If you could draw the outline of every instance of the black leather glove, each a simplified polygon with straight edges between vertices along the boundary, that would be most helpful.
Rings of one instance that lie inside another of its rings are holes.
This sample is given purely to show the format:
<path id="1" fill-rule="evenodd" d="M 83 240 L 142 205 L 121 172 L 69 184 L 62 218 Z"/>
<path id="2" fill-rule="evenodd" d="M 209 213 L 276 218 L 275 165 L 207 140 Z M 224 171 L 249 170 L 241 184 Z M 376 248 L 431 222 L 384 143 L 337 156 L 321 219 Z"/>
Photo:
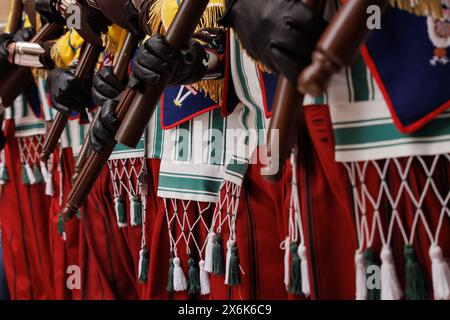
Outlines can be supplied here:
<path id="1" fill-rule="evenodd" d="M 41 17 L 49 23 L 57 23 L 63 25 L 65 24 L 65 20 L 58 11 L 56 7 L 57 0 L 36 0 L 35 8 L 38 13 L 39 13 Z"/>
<path id="2" fill-rule="evenodd" d="M 113 99 L 119 96 L 122 91 L 126 89 L 126 84 L 118 79 L 114 73 L 112 67 L 108 66 L 103 66 L 99 71 L 94 77 L 93 85 L 92 90 L 92 95 L 94 102 L 97 106 L 102 106 L 108 100 Z"/>
<path id="3" fill-rule="evenodd" d="M 234 28 L 240 40 L 248 53 L 254 58 L 260 61 L 276 73 L 281 73 L 296 84 L 299 72 L 311 62 L 311 56 L 317 42 L 326 26 L 326 22 L 320 17 L 315 15 L 301 0 L 228 0 L 226 12 L 220 22 L 224 25 Z"/>
<path id="4" fill-rule="evenodd" d="M 29 41 L 35 36 L 36 32 L 34 28 L 30 27 L 26 28 L 24 28 L 19 30 L 14 34 L 13 41 L 18 42 L 27 42 Z"/>
<path id="5" fill-rule="evenodd" d="M 133 3 L 129 0 L 128 0 L 124 8 L 124 14 L 127 20 L 128 30 L 129 30 L 134 34 L 139 37 L 144 37 L 145 33 L 140 24 L 140 18 L 139 11 L 134 7 Z"/>
<path id="6" fill-rule="evenodd" d="M 191 84 L 197 82 L 203 78 L 207 71 L 207 55 L 205 51 L 198 42 L 192 41 L 189 48 L 183 50 L 178 54 L 171 48 L 164 37 L 160 35 L 155 35 L 144 43 L 141 47 L 137 55 L 130 80 L 129 84 L 132 88 L 142 82 L 148 85 L 154 85 L 158 84 L 169 77 L 173 68 L 175 60 L 179 57 L 180 61 L 169 82 L 172 85 Z"/>
<path id="7" fill-rule="evenodd" d="M 99 110 L 100 114 L 95 123 L 92 131 L 90 137 L 90 144 L 93 149 L 97 152 L 101 152 L 106 145 L 116 143 L 114 138 L 116 133 L 119 128 L 119 123 L 115 115 L 115 109 L 119 101 L 119 97 L 116 98 L 106 101 L 103 105 L 100 111 Z"/>
<path id="8" fill-rule="evenodd" d="M 13 35 L 9 33 L 2 33 L 4 34 L 0 34 L 0 76 L 8 69 L 12 66 L 11 65 L 8 60 L 9 54 L 7 50 L 7 46 L 12 40 L 13 42 Z"/>
<path id="9" fill-rule="evenodd" d="M 60 112 L 68 116 L 74 111 L 79 112 L 83 112 L 85 108 L 92 106 L 92 101 L 90 93 L 90 81 L 81 82 L 78 78 L 76 78 L 73 70 L 69 69 L 62 69 L 58 68 L 51 71 L 48 77 L 48 82 L 47 90 L 50 94 L 50 98 L 51 106 Z"/>

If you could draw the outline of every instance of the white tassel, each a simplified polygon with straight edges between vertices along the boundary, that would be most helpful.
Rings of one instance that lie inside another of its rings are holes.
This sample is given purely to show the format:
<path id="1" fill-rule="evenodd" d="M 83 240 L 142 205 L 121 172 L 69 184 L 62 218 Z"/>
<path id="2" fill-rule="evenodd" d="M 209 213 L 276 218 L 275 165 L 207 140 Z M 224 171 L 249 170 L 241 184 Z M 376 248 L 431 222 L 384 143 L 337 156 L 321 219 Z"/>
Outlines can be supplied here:
<path id="1" fill-rule="evenodd" d="M 432 265 L 432 280 L 433 284 L 434 296 L 435 300 L 450 300 L 450 268 L 447 262 L 444 258 L 441 248 L 435 244 L 430 247 L 429 251 L 429 255 L 431 259 Z"/>
<path id="2" fill-rule="evenodd" d="M 355 258 L 356 280 L 356 297 L 355 295 L 356 300 L 366 300 L 367 295 L 366 274 L 366 269 L 365 269 L 363 253 L 359 250 L 357 250 L 355 254 Z"/>
<path id="3" fill-rule="evenodd" d="M 40 164 L 40 169 L 44 179 L 44 181 L 47 181 L 47 177 L 49 174 L 48 169 L 47 171 L 47 167 L 45 163 L 41 161 Z"/>
<path id="4" fill-rule="evenodd" d="M 45 177 L 45 194 L 48 196 L 53 196 L 55 193 L 55 189 L 54 189 L 52 173 L 47 172 L 46 176 Z"/>
<path id="5" fill-rule="evenodd" d="M 4 182 L 2 178 L 4 173 L 5 168 L 5 164 L 2 162 L 0 162 L 0 185 L 4 185 L 6 182 L 5 180 Z"/>
<path id="6" fill-rule="evenodd" d="M 385 245 L 382 249 L 380 254 L 381 262 L 381 300 L 397 300 L 401 299 L 402 295 L 401 287 L 400 287 L 396 273 L 394 261 L 393 257 L 392 252 L 389 246 Z"/>
<path id="7" fill-rule="evenodd" d="M 205 250 L 205 268 L 204 268 L 206 272 L 211 273 L 213 270 L 213 260 L 212 256 L 214 243 L 214 238 L 215 234 L 214 232 L 210 232 L 208 235 L 207 244 Z"/>
<path id="8" fill-rule="evenodd" d="M 229 270 L 231 255 L 231 249 L 235 243 L 236 242 L 232 240 L 228 240 L 227 243 L 227 250 L 225 264 L 225 279 L 224 283 L 228 285 L 229 284 L 228 280 L 229 276 Z"/>
<path id="9" fill-rule="evenodd" d="M 200 286 L 201 290 L 200 294 L 202 295 L 206 295 L 210 294 L 210 285 L 209 276 L 207 272 L 205 270 L 205 262 L 206 261 L 202 260 L 199 262 L 200 274 Z"/>
<path id="10" fill-rule="evenodd" d="M 136 208 L 133 201 L 134 197 L 131 193 L 129 196 L 130 214 L 130 221 L 132 226 L 137 226 L 134 223 L 134 222 L 136 218 Z"/>
<path id="11" fill-rule="evenodd" d="M 282 242 L 281 247 L 285 251 L 284 256 L 284 282 L 286 290 L 288 291 L 289 285 L 289 280 L 290 276 L 289 272 L 290 270 L 289 269 L 290 245 L 290 238 L 288 237 L 286 237 L 285 241 Z"/>
<path id="12" fill-rule="evenodd" d="M 36 181 L 33 171 L 28 163 L 26 163 L 25 166 L 26 173 L 29 179 L 29 183 L 30 185 L 34 185 L 36 182 Z"/>
<path id="13" fill-rule="evenodd" d="M 305 296 L 306 297 L 310 296 L 311 291 L 310 290 L 309 274 L 307 257 L 306 254 L 306 248 L 304 244 L 302 243 L 301 242 L 298 248 L 298 254 L 300 258 L 301 262 L 301 271 L 302 287 L 302 291 Z"/>
<path id="14" fill-rule="evenodd" d="M 174 266 L 174 278 L 173 282 L 175 291 L 183 291 L 187 290 L 187 281 L 184 273 L 182 268 L 181 267 L 180 259 L 176 256 L 173 260 Z"/>

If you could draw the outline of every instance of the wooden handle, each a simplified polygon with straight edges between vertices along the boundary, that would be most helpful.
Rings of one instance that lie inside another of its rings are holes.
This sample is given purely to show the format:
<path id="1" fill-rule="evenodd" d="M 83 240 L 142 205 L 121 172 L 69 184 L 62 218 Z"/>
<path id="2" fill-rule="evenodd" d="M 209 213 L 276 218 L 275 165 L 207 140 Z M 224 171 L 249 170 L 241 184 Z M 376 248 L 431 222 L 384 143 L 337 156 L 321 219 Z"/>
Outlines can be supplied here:
<path id="1" fill-rule="evenodd" d="M 129 147 L 135 148 L 142 136 L 155 109 L 161 95 L 167 85 L 168 79 L 165 80 L 167 81 L 154 86 L 147 86 L 143 93 L 139 92 L 136 97 L 129 110 L 115 137 L 117 141 Z M 184 0 L 181 4 L 172 23 L 169 28 L 166 36 L 166 40 L 172 48 L 178 51 L 183 49 L 189 41 L 209 1 L 207 0 Z"/>
<path id="2" fill-rule="evenodd" d="M 129 32 L 119 53 L 115 62 L 114 69 L 114 73 L 118 79 L 122 81 L 127 77 L 128 71 L 128 66 L 134 52 L 138 44 L 139 39 L 130 32 Z M 92 132 L 93 127 L 99 116 L 100 110 L 96 114 L 95 118 L 90 125 L 87 134 L 87 136 L 80 151 L 75 167 L 74 173 L 72 177 L 72 183 L 75 182 L 81 170 L 84 166 L 87 158 L 90 152 L 90 136 Z"/>
<path id="3" fill-rule="evenodd" d="M 160 85 L 147 88 L 141 93 L 134 89 L 128 88 L 124 92 L 116 109 L 116 117 L 122 125 L 119 130 L 116 136 L 116 140 L 127 145 L 135 147 L 138 142 L 141 138 L 150 118 L 163 91 L 166 83 Z M 101 172 L 102 169 L 109 158 L 115 146 L 116 145 L 112 144 L 105 147 L 101 153 L 91 152 L 80 172 L 70 192 L 62 214 L 66 220 L 71 219 L 76 213 L 78 209 L 83 203 Z M 181 50 L 190 39 L 194 30 L 208 3 L 208 0 L 184 0 L 181 4 L 179 9 L 167 33 L 167 40 L 172 47 L 177 50 Z M 118 140 L 117 136 L 125 138 Z"/>
<path id="4" fill-rule="evenodd" d="M 47 135 L 43 145 L 42 152 L 40 158 L 43 162 L 47 162 L 50 156 L 54 151 L 68 121 L 69 117 L 59 112 L 56 116 L 51 128 Z M 94 69 L 99 55 L 103 49 L 100 47 L 95 46 L 89 43 L 86 43 L 84 48 L 79 62 L 75 71 L 75 75 L 80 81 L 84 82 L 89 75 Z"/>
<path id="5" fill-rule="evenodd" d="M 335 16 L 317 44 L 316 50 L 313 55 L 313 62 L 299 76 L 298 85 L 298 89 L 313 96 L 318 96 L 324 93 L 333 74 L 339 71 L 342 67 L 350 64 L 361 46 L 371 31 L 367 26 L 368 15 L 367 10 L 368 6 L 376 5 L 382 9 L 386 8 L 389 2 L 388 0 L 355 0 L 351 1 L 347 1 Z"/>
<path id="6" fill-rule="evenodd" d="M 296 89 L 296 85 L 283 76 L 280 76 L 272 108 L 272 114 L 267 135 L 267 145 L 268 155 L 271 159 L 271 165 L 278 165 L 278 170 L 271 170 L 272 174 L 263 176 L 268 180 L 278 180 L 281 176 L 285 160 L 289 158 L 297 137 L 298 120 L 300 116 L 299 112 L 303 112 L 302 107 L 304 97 Z M 318 14 L 320 14 L 324 11 L 325 1 L 321 0 L 305 0 L 304 3 Z M 278 154 L 276 152 L 275 146 L 277 146 Z M 273 133 L 278 131 L 278 135 Z"/>
<path id="7" fill-rule="evenodd" d="M 105 164 L 114 150 L 115 144 L 111 144 L 106 146 L 100 153 L 90 152 L 74 183 L 72 188 L 68 196 L 67 201 L 62 213 L 65 220 L 70 220 L 76 213 L 88 195 L 100 174 Z M 116 110 L 116 116 L 119 122 L 123 120 L 130 106 L 136 95 L 136 91 L 129 88 L 122 94 L 122 97 Z"/>

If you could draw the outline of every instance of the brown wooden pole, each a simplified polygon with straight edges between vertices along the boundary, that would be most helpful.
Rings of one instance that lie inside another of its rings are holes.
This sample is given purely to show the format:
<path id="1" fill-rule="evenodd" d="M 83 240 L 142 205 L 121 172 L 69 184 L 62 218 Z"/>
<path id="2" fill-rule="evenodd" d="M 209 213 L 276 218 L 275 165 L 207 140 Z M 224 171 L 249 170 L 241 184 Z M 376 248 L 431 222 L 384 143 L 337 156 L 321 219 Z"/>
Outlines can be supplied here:
<path id="1" fill-rule="evenodd" d="M 297 138 L 297 134 L 298 120 L 301 115 L 303 102 L 304 98 L 302 94 L 296 90 L 296 85 L 283 76 L 280 75 L 272 108 L 272 114 L 267 135 L 267 150 L 272 164 L 278 164 L 278 169 L 271 175 L 264 175 L 267 180 L 278 180 L 281 176 L 285 160 L 289 158 L 293 147 Z M 324 10 L 325 4 L 325 0 L 304 0 L 304 3 L 318 14 L 322 14 Z M 274 145 L 278 145 L 278 155 L 271 150 L 276 150 Z M 277 135 L 272 134 L 277 131 Z"/>
<path id="2" fill-rule="evenodd" d="M 128 66 L 134 52 L 138 44 L 139 39 L 130 32 L 129 32 L 119 53 L 115 62 L 114 69 L 114 73 L 118 79 L 122 81 L 127 77 L 128 71 Z M 93 127 L 99 116 L 100 110 L 96 114 L 95 118 L 89 127 L 86 138 L 80 151 L 75 167 L 74 173 L 72 177 L 72 183 L 76 180 L 79 173 L 84 166 L 91 149 L 90 146 L 90 136 L 92 132 Z"/>
<path id="3" fill-rule="evenodd" d="M 23 5 L 22 0 L 13 0 L 11 4 L 11 17 L 9 21 L 9 30 L 7 30 L 11 33 L 14 33 L 18 31 L 20 27 L 22 21 Z"/>
<path id="4" fill-rule="evenodd" d="M 350 65 L 354 57 L 365 40 L 371 31 L 367 26 L 368 13 L 366 9 L 370 6 L 375 5 L 383 9 L 389 5 L 389 0 L 354 0 L 352 1 L 347 1 L 344 5 L 334 17 L 319 41 L 313 56 L 313 62 L 299 76 L 298 89 L 313 96 L 319 96 L 326 90 L 331 76 L 340 70 L 343 66 Z"/>
<path id="5" fill-rule="evenodd" d="M 135 147 L 137 143 L 141 138 L 150 118 L 165 87 L 166 83 L 159 85 L 146 88 L 143 92 L 139 92 L 135 89 L 127 88 L 123 94 L 119 103 L 116 109 L 116 117 L 122 125 L 116 137 L 124 138 L 117 141 L 123 143 L 125 140 L 127 145 Z M 70 192 L 62 214 L 66 220 L 71 219 L 85 200 L 102 170 L 109 157 L 116 145 L 112 144 L 105 147 L 101 153 L 92 152 L 88 157 L 85 164 L 79 174 Z M 184 0 L 181 4 L 177 13 L 169 29 L 166 37 L 169 44 L 176 50 L 181 50 L 189 41 L 208 3 L 208 0 Z"/>
<path id="6" fill-rule="evenodd" d="M 47 162 L 50 156 L 54 151 L 56 147 L 64 129 L 67 124 L 69 118 L 66 114 L 58 113 L 56 116 L 43 144 L 42 152 L 40 158 L 42 161 Z M 80 81 L 84 82 L 89 75 L 94 69 L 98 59 L 99 54 L 102 52 L 103 48 L 86 43 L 84 48 L 79 62 L 75 71 L 75 75 Z"/>

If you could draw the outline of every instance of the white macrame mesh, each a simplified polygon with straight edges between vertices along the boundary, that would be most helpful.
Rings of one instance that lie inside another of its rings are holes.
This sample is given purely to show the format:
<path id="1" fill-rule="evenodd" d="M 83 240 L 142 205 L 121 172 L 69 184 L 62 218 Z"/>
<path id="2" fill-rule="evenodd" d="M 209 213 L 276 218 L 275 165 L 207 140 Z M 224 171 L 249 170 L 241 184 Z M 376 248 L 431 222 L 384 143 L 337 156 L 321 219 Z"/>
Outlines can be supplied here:
<path id="1" fill-rule="evenodd" d="M 107 164 L 109 169 L 113 185 L 114 197 L 127 195 L 138 196 L 141 194 L 139 178 L 142 172 L 143 164 L 144 160 L 141 156 L 140 158 L 120 159 L 108 160 Z"/>
<path id="2" fill-rule="evenodd" d="M 206 235 L 201 239 L 198 234 L 208 235 L 211 232 L 220 233 L 225 225 L 229 226 L 230 240 L 236 240 L 236 233 L 235 224 L 237 216 L 237 210 L 239 202 L 240 186 L 230 182 L 224 181 L 221 186 L 222 191 L 212 213 L 211 209 L 211 203 L 204 203 L 184 200 L 168 199 L 163 199 L 165 208 L 166 220 L 168 229 L 170 245 L 170 251 L 174 257 L 178 256 L 179 243 L 184 242 L 187 256 L 192 254 L 191 250 L 193 249 L 197 251 L 199 257 L 204 258 L 204 255 L 208 240 Z M 189 206 L 198 206 L 194 217 L 188 213 Z"/>
<path id="3" fill-rule="evenodd" d="M 32 136 L 18 138 L 19 146 L 20 153 L 22 162 L 27 163 L 31 166 L 36 165 L 34 164 L 39 164 L 39 156 L 41 152 L 44 140 L 44 135 L 36 135 Z"/>
<path id="4" fill-rule="evenodd" d="M 450 154 L 431 156 L 415 156 L 382 160 L 344 163 L 349 175 L 353 190 L 355 219 L 360 250 L 371 247 L 377 236 L 383 245 L 390 245 L 395 230 L 399 231 L 405 244 L 412 244 L 419 229 L 423 228 L 431 244 L 437 244 L 443 223 L 450 218 L 449 202 L 450 198 L 450 189 L 448 181 L 449 175 L 437 169 L 442 168 L 450 169 Z M 405 204 L 411 206 L 414 215 L 412 223 L 406 223 L 405 218 L 401 213 L 402 208 Z M 436 218 L 437 223 L 431 223 L 430 217 Z M 366 182 L 370 180 L 370 185 Z"/>

